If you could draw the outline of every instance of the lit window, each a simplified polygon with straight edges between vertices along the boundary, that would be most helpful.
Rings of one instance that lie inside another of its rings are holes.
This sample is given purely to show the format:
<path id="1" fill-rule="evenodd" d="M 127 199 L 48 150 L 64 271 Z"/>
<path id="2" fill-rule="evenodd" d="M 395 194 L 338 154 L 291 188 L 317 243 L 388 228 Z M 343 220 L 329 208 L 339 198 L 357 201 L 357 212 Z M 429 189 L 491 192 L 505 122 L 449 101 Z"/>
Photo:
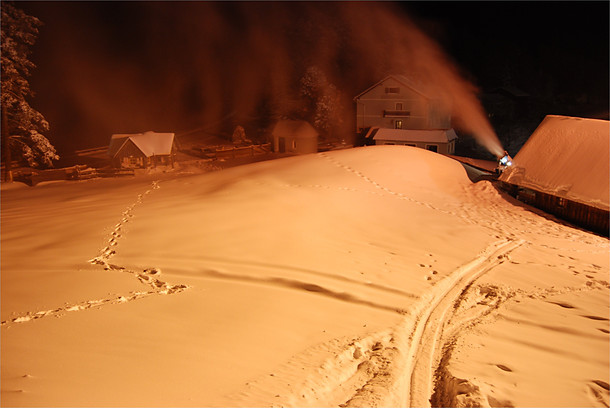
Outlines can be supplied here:
<path id="1" fill-rule="evenodd" d="M 396 120 L 395 123 L 395 129 L 402 129 L 403 121 L 401 120 Z"/>
<path id="2" fill-rule="evenodd" d="M 558 206 L 563 208 L 564 207 L 566 206 L 566 200 L 564 198 L 558 197 L 558 201 L 557 202 Z"/>

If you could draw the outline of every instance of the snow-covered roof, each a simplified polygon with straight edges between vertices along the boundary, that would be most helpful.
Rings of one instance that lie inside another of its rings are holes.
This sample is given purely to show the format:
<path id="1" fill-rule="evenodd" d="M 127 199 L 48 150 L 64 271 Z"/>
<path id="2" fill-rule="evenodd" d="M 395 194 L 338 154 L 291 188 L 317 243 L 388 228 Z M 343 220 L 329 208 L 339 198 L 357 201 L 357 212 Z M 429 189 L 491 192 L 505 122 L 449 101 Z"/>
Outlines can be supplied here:
<path id="1" fill-rule="evenodd" d="M 609 209 L 609 198 L 610 172 L 609 167 L 610 145 L 610 121 L 549 115 L 541 123 L 514 158 L 513 165 L 504 171 L 499 180 L 607 210 Z"/>
<path id="2" fill-rule="evenodd" d="M 452 129 L 444 130 L 443 129 L 427 130 L 388 129 L 386 128 L 373 128 L 370 133 L 370 137 L 374 140 L 383 140 L 408 142 L 439 143 L 447 143 L 457 138 L 456 132 Z"/>
<path id="3" fill-rule="evenodd" d="M 134 134 L 113 134 L 109 146 L 108 153 L 112 158 L 116 155 L 128 140 L 131 140 L 142 152 L 147 158 L 156 155 L 167 155 L 171 154 L 174 138 L 174 133 L 161 133 L 150 131 L 147 132 Z"/>
<path id="4" fill-rule="evenodd" d="M 309 123 L 305 121 L 301 120 L 279 120 L 275 126 L 272 132 L 274 136 L 282 137 L 305 138 L 317 138 L 318 133 L 313 126 Z"/>

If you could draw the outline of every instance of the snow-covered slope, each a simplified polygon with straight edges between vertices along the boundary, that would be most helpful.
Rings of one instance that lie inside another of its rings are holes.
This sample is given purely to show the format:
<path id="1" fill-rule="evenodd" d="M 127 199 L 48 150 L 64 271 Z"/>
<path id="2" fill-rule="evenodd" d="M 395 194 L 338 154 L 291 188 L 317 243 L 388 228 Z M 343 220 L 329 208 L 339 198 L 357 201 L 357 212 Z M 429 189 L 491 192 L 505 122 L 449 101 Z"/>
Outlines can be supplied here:
<path id="1" fill-rule="evenodd" d="M 251 406 L 426 405 L 433 394 L 439 404 L 501 401 L 515 405 L 574 403 L 584 405 L 608 402 L 608 240 L 546 219 L 497 192 L 489 182 L 471 183 L 460 163 L 425 150 L 398 146 L 377 146 L 281 159 L 204 174 L 161 174 L 129 179 L 50 183 L 27 189 L 2 186 L 2 404 L 15 406 Z M 534 372 L 521 365 L 536 360 Z M 524 343 L 518 333 L 534 336 Z"/>

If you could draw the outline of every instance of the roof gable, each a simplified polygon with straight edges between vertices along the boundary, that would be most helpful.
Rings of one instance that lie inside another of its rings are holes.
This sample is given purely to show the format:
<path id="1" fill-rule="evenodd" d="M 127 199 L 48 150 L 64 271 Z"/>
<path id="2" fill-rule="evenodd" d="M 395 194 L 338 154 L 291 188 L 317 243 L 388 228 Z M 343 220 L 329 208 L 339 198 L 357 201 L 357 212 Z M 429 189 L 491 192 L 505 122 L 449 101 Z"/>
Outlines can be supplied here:
<path id="1" fill-rule="evenodd" d="M 355 100 L 360 99 L 364 95 L 368 93 L 373 89 L 383 84 L 392 79 L 404 86 L 419 94 L 427 99 L 432 99 L 424 89 L 423 84 L 418 84 L 413 80 L 406 76 L 402 75 L 389 75 L 383 79 L 373 85 L 353 98 Z"/>
<path id="2" fill-rule="evenodd" d="M 111 157 L 114 157 L 122 148 L 129 139 L 147 158 L 156 155 L 167 155 L 171 154 L 174 142 L 174 133 L 160 133 L 149 131 L 148 132 L 135 134 L 116 134 L 112 135 L 108 152 Z"/>
<path id="3" fill-rule="evenodd" d="M 116 134 L 118 135 L 112 135 L 109 146 L 108 151 L 108 156 L 113 157 L 117 154 L 128 139 L 128 135 L 120 135 Z"/>
<path id="4" fill-rule="evenodd" d="M 549 115 L 541 123 L 514 158 L 513 163 L 500 177 L 502 181 L 536 190 L 603 209 L 608 210 L 609 204 L 610 171 L 609 167 L 610 145 L 610 121 Z"/>

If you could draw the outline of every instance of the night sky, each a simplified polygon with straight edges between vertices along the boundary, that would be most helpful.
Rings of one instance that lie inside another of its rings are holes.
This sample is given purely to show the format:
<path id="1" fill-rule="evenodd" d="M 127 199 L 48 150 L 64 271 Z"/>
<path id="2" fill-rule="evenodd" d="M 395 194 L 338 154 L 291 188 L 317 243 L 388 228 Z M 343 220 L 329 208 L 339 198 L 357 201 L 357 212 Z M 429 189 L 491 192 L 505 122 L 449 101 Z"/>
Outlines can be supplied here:
<path id="1" fill-rule="evenodd" d="M 427 33 L 436 39 L 451 56 L 471 75 L 470 79 L 477 82 L 481 87 L 492 87 L 502 82 L 503 77 L 511 74 L 513 85 L 533 94 L 542 93 L 551 86 L 557 96 L 563 93 L 590 93 L 592 97 L 608 98 L 609 18 L 609 2 L 575 2 L 560 2 L 407 2 L 405 8 Z"/>
<path id="2" fill-rule="evenodd" d="M 235 112 L 231 120 L 245 121 L 261 109 L 262 102 L 287 93 L 299 72 L 318 58 L 335 73 L 334 82 L 350 99 L 374 83 L 392 66 L 392 37 L 382 44 L 359 44 L 345 33 L 356 28 L 387 30 L 388 38 L 393 36 L 392 25 L 344 10 L 368 7 L 389 8 L 396 19 L 411 20 L 443 49 L 458 71 L 482 92 L 501 86 L 514 86 L 539 101 L 532 120 L 541 120 L 544 114 L 560 114 L 608 119 L 609 2 L 389 2 L 355 3 L 237 2 L 17 2 L 16 6 L 44 22 L 31 58 L 37 66 L 30 80 L 36 96 L 31 102 L 50 122 L 49 138 L 62 155 L 72 150 L 102 146 L 107 143 L 112 133 L 154 131 L 184 132 L 207 125 Z M 273 96 L 266 91 L 273 87 Z"/>

